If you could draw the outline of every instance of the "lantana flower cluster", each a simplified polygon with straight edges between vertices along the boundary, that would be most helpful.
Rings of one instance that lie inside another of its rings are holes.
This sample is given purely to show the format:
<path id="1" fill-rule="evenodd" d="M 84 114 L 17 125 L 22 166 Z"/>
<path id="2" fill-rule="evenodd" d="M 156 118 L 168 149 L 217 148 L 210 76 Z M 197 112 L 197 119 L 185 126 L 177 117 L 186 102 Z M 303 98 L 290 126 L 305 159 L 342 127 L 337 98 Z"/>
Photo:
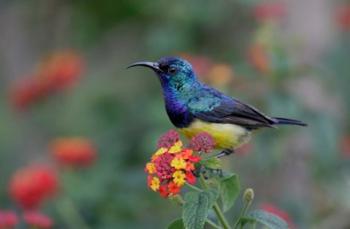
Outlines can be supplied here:
<path id="1" fill-rule="evenodd" d="M 9 192 L 13 200 L 20 206 L 24 209 L 27 210 L 37 209 L 45 200 L 49 199 L 54 196 L 58 189 L 58 178 L 56 172 L 51 168 L 45 165 L 30 165 L 19 170 L 15 173 L 11 179 L 9 187 Z"/>
<path id="2" fill-rule="evenodd" d="M 10 103 L 18 110 L 24 110 L 28 108 L 32 105 L 53 94 L 74 85 L 78 80 L 83 70 L 84 66 L 83 60 L 81 56 L 73 51 L 69 50 L 64 50 L 59 52 L 55 52 L 46 59 L 41 62 L 36 70 L 28 76 L 16 82 L 11 86 L 10 93 Z"/>
<path id="3" fill-rule="evenodd" d="M 0 229 L 13 229 L 18 227 L 20 221 L 21 219 L 26 226 L 25 228 L 45 229 L 49 229 L 53 227 L 53 223 L 54 224 L 52 219 L 46 215 L 40 212 L 36 211 L 24 211 L 23 214 L 18 214 L 14 211 L 10 210 L 4 210 L 0 209 Z"/>
<path id="4" fill-rule="evenodd" d="M 253 13 L 255 17 L 258 21 L 276 21 L 280 20 L 287 15 L 287 10 L 286 6 L 282 3 L 276 2 L 269 3 L 263 2 L 264 3 L 257 4 L 253 9 Z"/>
<path id="5" fill-rule="evenodd" d="M 53 220 L 49 217 L 39 212 L 31 211 L 33 212 L 25 212 L 23 216 L 24 222 L 29 226 L 32 228 L 45 229 L 49 229 L 53 227 Z"/>
<path id="6" fill-rule="evenodd" d="M 348 4 L 342 4 L 337 7 L 335 14 L 336 18 L 335 17 L 336 23 L 340 29 L 341 29 L 345 32 L 350 30 L 350 5 Z"/>
<path id="7" fill-rule="evenodd" d="M 17 216 L 15 212 L 7 210 L 0 210 L 0 229 L 11 229 L 15 227 L 19 222 L 18 216 Z"/>
<path id="8" fill-rule="evenodd" d="M 8 189 L 10 197 L 18 206 L 22 211 L 21 215 L 11 210 L 0 210 L 0 229 L 10 229 L 14 228 L 22 221 L 30 228 L 45 229 L 49 229 L 53 227 L 54 221 L 48 216 L 42 213 L 40 209 L 45 203 L 57 197 L 61 190 L 59 171 L 63 167 L 78 168 L 91 166 L 96 159 L 97 155 L 97 150 L 92 142 L 88 138 L 80 137 L 67 137 L 55 139 L 50 145 L 50 150 L 55 160 L 60 166 L 54 166 L 50 163 L 30 164 L 15 171 L 9 181 Z"/>
<path id="9" fill-rule="evenodd" d="M 188 60 L 193 66 L 194 70 L 203 81 L 209 84 L 213 85 L 217 87 L 222 87 L 229 84 L 233 81 L 235 74 L 234 70 L 232 66 L 226 63 L 220 63 L 214 61 L 208 57 L 200 55 L 194 55 L 187 53 L 179 53 L 179 56 L 184 58 Z"/>
<path id="10" fill-rule="evenodd" d="M 56 139 L 50 144 L 50 148 L 55 160 L 61 165 L 76 168 L 84 167 L 88 167 L 92 165 L 95 161 L 97 156 L 97 151 L 94 145 L 88 138 L 80 137 L 67 137 L 65 138 L 60 138 Z"/>
<path id="11" fill-rule="evenodd" d="M 201 158 L 199 152 L 210 152 L 214 146 L 214 142 L 211 136 L 206 133 L 202 133 L 194 137 L 191 141 L 188 147 L 184 147 L 182 142 L 179 137 L 179 135 L 175 130 L 171 130 L 160 137 L 157 145 L 158 149 L 151 158 L 151 161 L 146 164 L 145 171 L 148 174 L 147 183 L 150 189 L 158 193 L 163 197 L 169 197 L 178 194 L 185 183 L 194 184 L 196 183 L 196 178 L 194 174 L 196 167 L 196 163 L 200 162 Z"/>
<path id="12" fill-rule="evenodd" d="M 196 182 L 196 178 L 193 173 L 195 169 L 195 164 L 199 162 L 201 159 L 200 155 L 195 154 L 193 150 L 188 148 L 184 148 L 181 140 L 179 140 L 178 134 L 174 131 L 170 131 L 161 137 L 158 143 L 159 148 L 152 157 L 150 162 L 146 163 L 145 172 L 148 174 L 147 183 L 150 189 L 158 193 L 163 197 L 169 197 L 178 194 L 185 183 L 193 184 Z"/>
<path id="13" fill-rule="evenodd" d="M 40 212 L 40 208 L 43 204 L 45 202 L 55 197 L 59 188 L 59 180 L 55 169 L 48 165 L 44 164 L 32 164 L 17 170 L 11 177 L 9 185 L 9 194 L 13 201 L 23 210 L 22 214 L 17 214 L 16 212 L 9 210 L 0 210 L 0 229 L 9 229 L 16 228 L 20 221 L 23 221 L 29 228 L 48 229 L 53 227 L 53 220 L 48 216 Z"/>

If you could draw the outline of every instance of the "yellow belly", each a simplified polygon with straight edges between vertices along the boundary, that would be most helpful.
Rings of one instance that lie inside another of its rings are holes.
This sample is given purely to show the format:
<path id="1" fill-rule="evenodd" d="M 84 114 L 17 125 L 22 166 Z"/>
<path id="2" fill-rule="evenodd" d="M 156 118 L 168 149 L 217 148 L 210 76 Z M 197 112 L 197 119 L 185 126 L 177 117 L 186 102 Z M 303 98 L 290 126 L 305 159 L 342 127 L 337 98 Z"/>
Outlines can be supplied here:
<path id="1" fill-rule="evenodd" d="M 250 131 L 240 126 L 231 124 L 208 123 L 199 120 L 195 120 L 189 127 L 179 129 L 180 132 L 184 134 L 187 138 L 191 138 L 196 135 L 202 132 L 206 132 L 211 135 L 214 139 L 215 143 L 215 148 L 224 149 L 234 149 L 247 142 L 250 140 Z"/>

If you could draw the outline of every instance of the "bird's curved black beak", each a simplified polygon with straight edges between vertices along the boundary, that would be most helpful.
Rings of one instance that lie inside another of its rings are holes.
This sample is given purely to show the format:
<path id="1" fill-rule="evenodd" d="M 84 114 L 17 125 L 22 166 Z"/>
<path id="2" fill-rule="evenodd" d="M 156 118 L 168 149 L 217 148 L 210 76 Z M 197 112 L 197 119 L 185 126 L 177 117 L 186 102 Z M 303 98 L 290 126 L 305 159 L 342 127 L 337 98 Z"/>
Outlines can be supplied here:
<path id="1" fill-rule="evenodd" d="M 156 72 L 161 72 L 163 71 L 159 68 L 159 64 L 156 62 L 140 61 L 142 62 L 136 62 L 128 66 L 127 69 L 131 68 L 132 67 L 140 66 L 147 67 L 152 69 Z"/>

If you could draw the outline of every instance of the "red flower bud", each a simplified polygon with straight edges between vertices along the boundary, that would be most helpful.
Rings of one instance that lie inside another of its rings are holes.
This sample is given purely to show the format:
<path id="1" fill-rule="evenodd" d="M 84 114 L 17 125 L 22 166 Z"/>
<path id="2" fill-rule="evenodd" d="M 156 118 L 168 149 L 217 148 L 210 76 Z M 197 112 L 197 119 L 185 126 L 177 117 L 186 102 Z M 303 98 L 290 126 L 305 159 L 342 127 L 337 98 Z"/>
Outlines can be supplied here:
<path id="1" fill-rule="evenodd" d="M 200 133 L 193 137 L 190 142 L 189 147 L 195 151 L 208 153 L 209 152 L 214 149 L 215 144 L 214 140 L 211 135 L 205 132 L 201 133 Z"/>
<path id="2" fill-rule="evenodd" d="M 169 148 L 173 145 L 178 141 L 179 141 L 179 134 L 174 130 L 169 130 L 169 131 L 162 135 L 158 140 L 157 147 L 160 148 L 162 147 Z"/>

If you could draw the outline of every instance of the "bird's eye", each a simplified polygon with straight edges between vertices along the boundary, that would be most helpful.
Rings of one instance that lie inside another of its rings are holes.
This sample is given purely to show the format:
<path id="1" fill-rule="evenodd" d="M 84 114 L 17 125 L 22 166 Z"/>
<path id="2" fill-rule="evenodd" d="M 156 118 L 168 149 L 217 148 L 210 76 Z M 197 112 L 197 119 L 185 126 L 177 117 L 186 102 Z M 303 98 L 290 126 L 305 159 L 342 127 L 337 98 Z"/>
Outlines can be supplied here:
<path id="1" fill-rule="evenodd" d="M 168 69 L 168 73 L 172 75 L 176 73 L 177 71 L 178 70 L 174 67 L 169 67 Z"/>

